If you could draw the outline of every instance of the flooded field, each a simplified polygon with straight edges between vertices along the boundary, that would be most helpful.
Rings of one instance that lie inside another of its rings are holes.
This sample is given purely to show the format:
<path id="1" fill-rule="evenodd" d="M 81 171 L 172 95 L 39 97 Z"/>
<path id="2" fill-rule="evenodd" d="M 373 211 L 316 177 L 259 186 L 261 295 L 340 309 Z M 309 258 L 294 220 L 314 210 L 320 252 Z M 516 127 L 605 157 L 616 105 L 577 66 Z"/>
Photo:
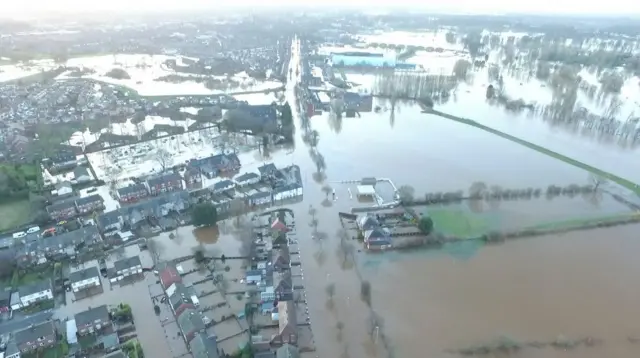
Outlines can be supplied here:
<path id="1" fill-rule="evenodd" d="M 568 234 L 559 237 L 543 237 L 483 248 L 470 260 L 452 260 L 448 255 L 409 255 L 400 260 L 363 270 L 364 275 L 370 279 L 374 288 L 374 306 L 384 317 L 385 331 L 392 337 L 398 356 L 411 356 L 424 355 L 435 357 L 458 356 L 445 354 L 445 349 L 458 349 L 495 342 L 503 336 L 519 342 L 530 341 L 551 342 L 560 337 L 575 339 L 590 337 L 603 340 L 602 346 L 565 351 L 559 351 L 552 348 L 527 350 L 522 353 L 527 357 L 599 357 L 603 356 L 632 357 L 637 356 L 640 348 L 629 342 L 629 337 L 634 338 L 640 335 L 640 326 L 629 315 L 640 296 L 640 291 L 632 283 L 639 269 L 633 253 L 640 248 L 640 244 L 634 237 L 639 227 L 626 227 Z M 415 339 L 416 327 L 420 327 L 422 339 L 417 343 Z"/>

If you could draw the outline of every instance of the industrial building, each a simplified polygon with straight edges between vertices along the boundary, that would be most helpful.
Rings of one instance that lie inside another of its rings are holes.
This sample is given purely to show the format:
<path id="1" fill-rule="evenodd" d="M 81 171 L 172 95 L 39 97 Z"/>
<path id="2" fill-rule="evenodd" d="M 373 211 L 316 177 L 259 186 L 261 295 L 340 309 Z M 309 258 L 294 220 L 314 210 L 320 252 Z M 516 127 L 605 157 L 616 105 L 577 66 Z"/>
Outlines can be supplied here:
<path id="1" fill-rule="evenodd" d="M 395 67 L 397 63 L 396 53 L 392 52 L 381 53 L 359 52 L 350 51 L 350 52 L 331 53 L 331 61 L 334 66 L 343 67 L 354 67 L 358 66 L 371 67 Z"/>

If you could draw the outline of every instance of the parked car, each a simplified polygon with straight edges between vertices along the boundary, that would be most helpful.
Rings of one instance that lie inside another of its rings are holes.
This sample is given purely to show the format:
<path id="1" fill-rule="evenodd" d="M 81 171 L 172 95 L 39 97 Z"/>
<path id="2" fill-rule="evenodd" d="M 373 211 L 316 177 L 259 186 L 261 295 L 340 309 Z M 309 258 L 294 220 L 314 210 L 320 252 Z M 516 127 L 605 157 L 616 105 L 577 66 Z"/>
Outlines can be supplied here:
<path id="1" fill-rule="evenodd" d="M 13 234 L 13 238 L 16 239 L 24 237 L 27 235 L 25 232 L 17 232 Z"/>
<path id="2" fill-rule="evenodd" d="M 28 234 L 36 233 L 40 231 L 40 227 L 39 226 L 36 226 L 29 228 L 27 231 Z"/>

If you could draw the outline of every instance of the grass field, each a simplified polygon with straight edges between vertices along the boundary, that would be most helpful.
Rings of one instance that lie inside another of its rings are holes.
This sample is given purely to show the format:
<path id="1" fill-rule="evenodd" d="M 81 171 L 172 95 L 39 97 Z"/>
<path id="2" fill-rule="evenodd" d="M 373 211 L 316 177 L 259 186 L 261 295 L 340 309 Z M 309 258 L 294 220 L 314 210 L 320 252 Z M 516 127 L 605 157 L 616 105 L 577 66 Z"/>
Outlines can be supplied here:
<path id="1" fill-rule="evenodd" d="M 473 238 L 478 237 L 493 229 L 490 220 L 466 211 L 460 209 L 438 208 L 428 209 L 428 214 L 432 219 L 434 223 L 434 230 L 443 234 L 464 238 Z"/>
<path id="2" fill-rule="evenodd" d="M 28 222 L 30 218 L 31 214 L 31 206 L 28 200 L 22 200 L 18 201 L 14 201 L 0 204 L 0 231 L 11 229 L 15 227 L 20 226 Z"/>

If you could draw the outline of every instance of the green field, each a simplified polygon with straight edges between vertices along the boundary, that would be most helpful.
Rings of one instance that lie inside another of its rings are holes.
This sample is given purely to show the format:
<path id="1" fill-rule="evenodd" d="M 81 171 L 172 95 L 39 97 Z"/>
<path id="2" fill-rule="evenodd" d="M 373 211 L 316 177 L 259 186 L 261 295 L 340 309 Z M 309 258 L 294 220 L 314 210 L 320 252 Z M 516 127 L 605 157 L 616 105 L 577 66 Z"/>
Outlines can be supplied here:
<path id="1" fill-rule="evenodd" d="M 427 213 L 432 219 L 434 223 L 434 230 L 443 234 L 464 238 L 476 238 L 492 230 L 493 226 L 490 219 L 461 209 L 445 208 L 430 208 Z"/>
<path id="2" fill-rule="evenodd" d="M 0 204 L 0 231 L 8 230 L 22 225 L 28 223 L 31 216 L 31 206 L 28 200 L 24 200 L 14 201 Z"/>

